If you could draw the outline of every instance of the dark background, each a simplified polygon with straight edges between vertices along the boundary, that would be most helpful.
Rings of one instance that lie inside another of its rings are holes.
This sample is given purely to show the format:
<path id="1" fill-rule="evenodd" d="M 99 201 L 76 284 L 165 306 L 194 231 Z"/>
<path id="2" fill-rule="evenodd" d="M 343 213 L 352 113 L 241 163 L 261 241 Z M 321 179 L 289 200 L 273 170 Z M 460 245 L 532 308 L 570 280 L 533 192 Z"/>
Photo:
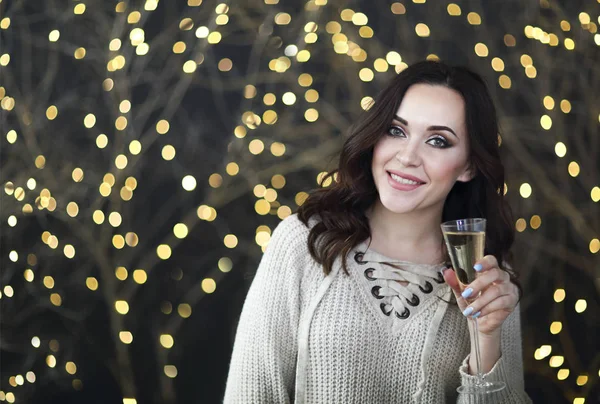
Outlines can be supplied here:
<path id="1" fill-rule="evenodd" d="M 600 274 L 598 270 L 600 177 L 598 164 L 600 112 L 599 85 L 600 5 L 595 1 L 457 1 L 461 15 L 450 15 L 449 2 L 375 1 L 158 1 L 4 1 L 0 3 L 1 224 L 0 265 L 0 401 L 23 403 L 132 403 L 123 398 L 135 398 L 138 403 L 215 403 L 221 401 L 239 312 L 262 253 L 260 232 L 269 232 L 302 202 L 303 193 L 317 186 L 317 174 L 335 167 L 335 154 L 366 97 L 374 97 L 403 64 L 376 71 L 375 60 L 397 51 L 406 65 L 428 57 L 470 66 L 485 77 L 498 107 L 502 132 L 501 148 L 507 172 L 507 196 L 513 208 L 518 233 L 513 252 L 525 294 L 521 302 L 526 389 L 537 403 L 600 403 L 598 321 Z M 185 191 L 181 180 L 190 174 L 196 181 L 195 188 Z M 260 211 L 264 195 L 257 185 L 269 188 L 267 212 Z M 133 271 L 141 269 L 148 275 L 145 284 L 136 283 Z M 130 308 L 126 314 L 117 313 L 114 302 L 125 300 Z M 431 34 L 422 38 L 415 29 L 420 22 L 426 24 Z M 161 345 L 161 334 L 175 339 L 171 349 Z M 171 255 L 159 257 L 159 245 L 170 245 Z M 168 161 L 162 155 L 169 144 L 177 153 Z M 309 51 L 309 61 L 298 61 L 295 51 Z M 119 337 L 123 330 L 134 335 L 129 345 Z M 187 234 L 173 233 L 177 223 L 186 224 Z M 309 88 L 318 91 L 318 100 L 304 98 Z M 334 51 L 334 41 L 348 44 L 348 50 Z M 557 302 L 555 290 L 564 288 L 567 298 Z M 226 235 L 236 235 L 237 244 L 226 246 Z M 102 133 L 109 143 L 101 149 L 96 142 Z M 552 322 L 561 322 L 561 332 L 550 332 Z M 92 216 L 102 211 L 106 217 L 99 225 Z M 521 192 L 523 182 L 531 185 L 531 196 Z M 365 67 L 375 74 L 372 80 L 360 74 Z M 99 283 L 96 291 L 86 286 L 92 277 Z M 160 130 L 159 120 L 169 121 L 169 131 Z M 109 222 L 112 212 L 118 212 L 122 221 Z M 285 187 L 274 179 L 275 174 L 285 176 Z M 99 190 L 104 182 L 111 192 L 105 196 Z M 289 91 L 297 97 L 292 105 L 287 99 Z M 126 155 L 126 166 L 115 160 Z M 73 172 L 82 168 L 82 180 Z M 475 45 L 485 44 L 484 54 Z"/>

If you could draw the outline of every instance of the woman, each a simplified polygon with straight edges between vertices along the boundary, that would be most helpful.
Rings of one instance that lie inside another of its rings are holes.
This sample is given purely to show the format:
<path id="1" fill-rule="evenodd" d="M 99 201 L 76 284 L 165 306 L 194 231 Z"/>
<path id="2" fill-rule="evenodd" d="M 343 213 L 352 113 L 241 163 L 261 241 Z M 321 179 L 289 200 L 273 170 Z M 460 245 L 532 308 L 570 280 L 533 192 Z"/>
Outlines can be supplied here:
<path id="1" fill-rule="evenodd" d="M 342 149 L 333 185 L 313 192 L 296 214 L 284 220 L 275 230 L 246 299 L 237 332 L 225 396 L 225 403 L 456 403 L 458 386 L 475 384 L 475 355 L 469 339 L 474 330 L 467 325 L 467 317 L 478 317 L 482 369 L 488 380 L 503 380 L 508 388 L 489 397 L 498 403 L 530 403 L 524 391 L 518 304 L 519 290 L 505 262 L 514 237 L 513 222 L 503 195 L 504 169 L 499 157 L 496 110 L 483 80 L 470 70 L 430 61 L 414 64 L 396 76 L 375 100 L 373 105 L 358 119 Z M 470 217 L 487 218 L 486 257 L 475 266 L 480 273 L 461 296 L 455 272 L 447 267 L 448 258 L 440 228 L 442 221 Z"/>

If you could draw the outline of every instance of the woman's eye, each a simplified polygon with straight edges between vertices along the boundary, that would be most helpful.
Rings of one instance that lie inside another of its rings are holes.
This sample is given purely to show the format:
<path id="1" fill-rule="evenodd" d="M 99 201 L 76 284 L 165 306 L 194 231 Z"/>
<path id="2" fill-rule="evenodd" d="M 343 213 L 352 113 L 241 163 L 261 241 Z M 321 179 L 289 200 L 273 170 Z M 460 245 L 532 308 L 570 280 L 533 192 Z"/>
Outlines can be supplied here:
<path id="1" fill-rule="evenodd" d="M 396 126 L 393 126 L 388 129 L 388 134 L 395 137 L 402 136 L 404 135 L 404 133 L 402 129 Z"/>
<path id="2" fill-rule="evenodd" d="M 428 143 L 435 147 L 440 148 L 446 148 L 450 146 L 446 139 L 440 137 L 436 137 L 429 140 Z"/>

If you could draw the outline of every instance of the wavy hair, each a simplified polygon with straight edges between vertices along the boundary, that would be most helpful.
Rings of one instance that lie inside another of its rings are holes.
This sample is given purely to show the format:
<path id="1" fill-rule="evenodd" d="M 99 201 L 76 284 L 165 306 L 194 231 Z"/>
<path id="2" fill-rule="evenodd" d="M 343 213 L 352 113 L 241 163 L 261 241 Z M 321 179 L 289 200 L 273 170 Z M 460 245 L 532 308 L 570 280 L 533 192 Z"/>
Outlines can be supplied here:
<path id="1" fill-rule="evenodd" d="M 465 67 L 453 67 L 441 62 L 423 61 L 410 66 L 394 77 L 384 89 L 378 94 L 370 108 L 363 112 L 349 130 L 349 135 L 340 152 L 338 167 L 322 179 L 322 185 L 328 178 L 332 180 L 332 186 L 312 191 L 298 211 L 298 217 L 306 226 L 312 217 L 319 219 L 309 232 L 308 245 L 311 256 L 323 266 L 324 273 L 329 275 L 336 259 L 341 257 L 343 270 L 347 275 L 347 256 L 355 246 L 370 237 L 370 228 L 365 212 L 378 198 L 371 168 L 374 147 L 389 127 L 408 88 L 419 83 L 444 86 L 460 93 L 465 103 L 466 125 L 470 147 L 469 164 L 475 175 L 469 182 L 456 182 L 445 200 L 442 217 L 443 221 L 472 217 L 482 217 L 487 219 L 485 254 L 493 254 L 502 266 L 508 264 L 510 248 L 514 240 L 514 229 L 511 211 L 504 197 L 504 167 L 500 159 L 498 138 L 499 130 L 495 107 L 484 80 L 476 73 Z M 508 272 L 518 286 L 515 273 L 509 268 L 502 268 Z"/>

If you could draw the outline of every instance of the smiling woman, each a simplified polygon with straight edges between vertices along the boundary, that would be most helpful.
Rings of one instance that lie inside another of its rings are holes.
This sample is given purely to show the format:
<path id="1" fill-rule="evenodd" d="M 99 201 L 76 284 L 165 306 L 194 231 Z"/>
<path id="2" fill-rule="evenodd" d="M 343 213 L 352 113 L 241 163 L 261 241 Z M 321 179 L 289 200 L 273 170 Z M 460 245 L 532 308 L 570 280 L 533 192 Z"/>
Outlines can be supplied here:
<path id="1" fill-rule="evenodd" d="M 357 121 L 341 151 L 338 169 L 323 178 L 323 182 L 334 179 L 331 186 L 313 191 L 296 214 L 286 218 L 275 230 L 246 299 L 237 332 L 225 397 L 225 403 L 316 403 L 333 402 L 356 403 L 456 403 L 456 387 L 476 385 L 473 340 L 478 335 L 481 369 L 489 380 L 503 381 L 508 388 L 486 398 L 488 403 L 530 403 L 524 391 L 518 303 L 519 293 L 513 272 L 504 267 L 514 236 L 510 211 L 501 191 L 505 177 L 497 145 L 498 126 L 495 109 L 483 80 L 469 69 L 433 62 L 419 62 L 397 75 Z M 470 217 L 487 218 L 486 256 L 473 267 L 482 275 L 469 285 L 470 294 L 461 296 L 455 272 L 447 269 L 448 255 L 444 247 L 440 224 L 444 221 Z M 465 317 L 478 317 L 480 328 L 467 327 Z M 461 394 L 457 401 L 468 402 L 468 398 Z M 448 304 L 453 295 L 458 304 Z"/>

